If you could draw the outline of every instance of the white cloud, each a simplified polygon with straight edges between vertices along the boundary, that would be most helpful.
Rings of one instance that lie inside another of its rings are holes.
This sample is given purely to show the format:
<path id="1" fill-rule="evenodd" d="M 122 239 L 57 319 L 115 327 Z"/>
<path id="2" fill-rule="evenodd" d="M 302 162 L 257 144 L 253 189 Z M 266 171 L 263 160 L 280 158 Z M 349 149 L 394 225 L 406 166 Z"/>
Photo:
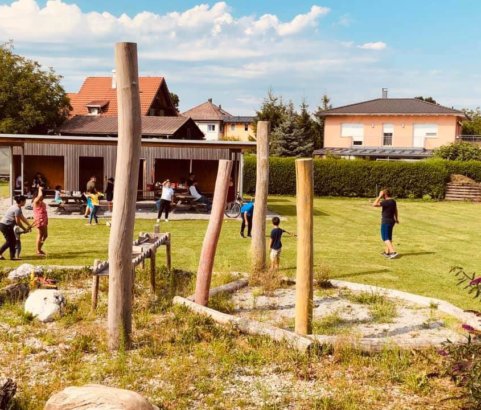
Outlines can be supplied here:
<path id="1" fill-rule="evenodd" d="M 377 42 L 369 42 L 358 46 L 358 48 L 368 50 L 384 50 L 387 46 L 387 44 L 383 42 L 379 41 Z"/>

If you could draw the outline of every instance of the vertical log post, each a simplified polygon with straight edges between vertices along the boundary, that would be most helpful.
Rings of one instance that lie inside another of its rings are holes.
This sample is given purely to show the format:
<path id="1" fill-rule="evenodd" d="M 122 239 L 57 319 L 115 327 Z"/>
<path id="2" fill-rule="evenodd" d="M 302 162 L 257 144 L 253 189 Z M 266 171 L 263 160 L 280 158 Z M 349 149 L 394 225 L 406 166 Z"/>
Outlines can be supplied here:
<path id="1" fill-rule="evenodd" d="M 156 287 L 156 250 L 151 250 L 150 261 L 150 276 L 151 288 L 154 295 L 155 295 Z"/>
<path id="2" fill-rule="evenodd" d="M 92 281 L 92 301 L 91 307 L 93 311 L 95 311 L 97 307 L 98 300 L 99 286 L 99 279 L 100 281 L 99 275 L 95 274 L 93 274 Z M 93 266 L 94 270 L 98 265 L 100 261 L 96 259 L 95 258 Z"/>
<path id="3" fill-rule="evenodd" d="M 312 333 L 313 295 L 313 163 L 312 159 L 298 159 L 296 162 L 296 187 L 297 215 L 297 261 L 296 284 L 295 327 L 296 333 L 303 335 Z"/>
<path id="4" fill-rule="evenodd" d="M 167 271 L 170 275 L 171 273 L 171 234 L 169 233 L 167 233 L 166 252 L 166 263 Z"/>
<path id="5" fill-rule="evenodd" d="M 254 272 L 263 272 L 266 268 L 266 225 L 267 203 L 269 180 L 269 135 L 270 121 L 259 121 L 257 124 L 257 152 L 256 175 L 256 180 L 255 203 L 253 217 L 252 240 L 251 248 L 252 260 L 252 268 Z"/>
<path id="6" fill-rule="evenodd" d="M 226 202 L 232 167 L 232 161 L 228 160 L 219 160 L 218 170 L 215 187 L 212 209 L 201 252 L 197 275 L 195 295 L 195 302 L 206 307 L 208 303 L 212 272 L 217 245 L 223 223 L 223 219 Z"/>
<path id="7" fill-rule="evenodd" d="M 130 337 L 132 326 L 132 299 L 133 285 L 132 262 L 132 241 L 134 230 L 140 150 L 141 146 L 141 121 L 139 87 L 137 55 L 137 45 L 133 43 L 117 43 L 115 50 L 117 99 L 118 105 L 118 138 L 115 182 L 115 192 L 116 204 L 113 208 L 112 222 L 109 241 L 109 265 L 110 269 L 109 280 L 108 319 L 109 349 L 130 348 Z"/>

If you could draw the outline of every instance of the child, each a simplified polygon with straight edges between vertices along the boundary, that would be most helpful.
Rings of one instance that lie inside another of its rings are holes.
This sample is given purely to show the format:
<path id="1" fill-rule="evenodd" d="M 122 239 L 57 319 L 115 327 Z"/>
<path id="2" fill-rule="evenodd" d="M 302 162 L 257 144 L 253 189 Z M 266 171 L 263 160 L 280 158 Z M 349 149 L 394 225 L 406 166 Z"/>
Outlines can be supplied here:
<path id="1" fill-rule="evenodd" d="M 58 186 L 55 186 L 55 195 L 54 202 L 57 204 L 61 204 L 63 202 L 61 198 L 62 190 L 60 185 L 56 185 Z"/>
<path id="2" fill-rule="evenodd" d="M 47 209 L 46 205 L 44 201 L 44 194 L 43 192 L 44 188 L 41 184 L 38 189 L 38 193 L 37 194 L 33 201 L 34 224 L 37 228 L 38 233 L 36 243 L 36 252 L 38 256 L 46 256 L 42 248 L 48 236 L 48 218 Z"/>
<path id="3" fill-rule="evenodd" d="M 270 255 L 271 263 L 270 270 L 276 272 L 279 268 L 280 260 L 280 256 L 282 248 L 282 244 L 281 239 L 283 233 L 286 233 L 290 235 L 295 237 L 296 235 L 288 232 L 284 230 L 279 227 L 280 223 L 280 219 L 278 217 L 274 217 L 272 220 L 274 227 L 271 232 Z"/>
<path id="4" fill-rule="evenodd" d="M 28 231 L 17 225 L 14 228 L 15 240 L 16 238 L 15 247 L 15 258 L 16 258 L 20 259 L 21 251 L 22 248 L 21 243 L 21 235 L 27 233 Z"/>
<path id="5" fill-rule="evenodd" d="M 91 209 L 89 221 L 88 225 L 92 225 L 92 221 L 94 218 L 96 226 L 98 223 L 97 213 L 100 205 L 100 197 L 103 197 L 104 195 L 96 190 L 95 188 L 91 188 L 85 195 L 91 202 Z"/>
<path id="6" fill-rule="evenodd" d="M 157 222 L 158 224 L 160 221 L 161 215 L 164 210 L 165 213 L 165 222 L 168 222 L 168 217 L 170 209 L 174 194 L 174 190 L 171 187 L 170 179 L 169 181 L 168 179 L 163 182 L 163 187 L 160 202 L 159 202 Z"/>

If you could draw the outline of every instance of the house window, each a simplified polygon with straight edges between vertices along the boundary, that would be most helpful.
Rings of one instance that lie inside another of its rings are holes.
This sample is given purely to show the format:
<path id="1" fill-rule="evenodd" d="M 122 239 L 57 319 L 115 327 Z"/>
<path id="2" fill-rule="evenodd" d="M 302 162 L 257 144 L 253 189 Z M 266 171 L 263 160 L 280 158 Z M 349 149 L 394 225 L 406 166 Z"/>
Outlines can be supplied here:
<path id="1" fill-rule="evenodd" d="M 214 132 L 216 128 L 215 125 L 216 124 L 208 124 L 207 126 L 207 130 L 210 132 Z"/>
<path id="2" fill-rule="evenodd" d="M 246 123 L 244 125 L 244 131 L 248 131 L 248 127 L 249 125 L 250 124 Z"/>
<path id="3" fill-rule="evenodd" d="M 88 114 L 91 115 L 100 115 L 100 108 L 98 107 L 88 107 Z"/>
<path id="4" fill-rule="evenodd" d="M 383 146 L 392 146 L 393 144 L 393 125 L 391 124 L 384 124 L 383 127 Z"/>
<path id="5" fill-rule="evenodd" d="M 362 124 L 347 124 L 347 123 L 341 125 L 341 137 L 344 137 L 351 138 L 352 142 L 352 145 L 363 145 L 364 137 L 364 125 Z"/>
<path id="6" fill-rule="evenodd" d="M 235 124 L 231 124 L 230 129 L 232 130 L 230 131 L 235 131 Z"/>
<path id="7" fill-rule="evenodd" d="M 426 138 L 437 138 L 438 132 L 438 124 L 414 124 L 413 129 L 413 147 L 424 148 Z"/>

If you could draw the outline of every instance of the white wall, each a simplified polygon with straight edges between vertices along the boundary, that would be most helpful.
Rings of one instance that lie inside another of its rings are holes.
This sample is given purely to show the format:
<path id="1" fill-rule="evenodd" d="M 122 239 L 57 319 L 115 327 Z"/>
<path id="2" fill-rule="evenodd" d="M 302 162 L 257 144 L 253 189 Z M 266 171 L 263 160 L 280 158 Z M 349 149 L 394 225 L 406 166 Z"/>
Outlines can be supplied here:
<path id="1" fill-rule="evenodd" d="M 211 121 L 201 122 L 195 121 L 195 122 L 203 133 L 204 133 L 206 141 L 207 140 L 218 140 L 221 138 L 222 134 L 220 131 L 221 122 L 219 121 Z M 215 127 L 215 131 L 208 131 L 208 125 L 214 125 Z"/>

